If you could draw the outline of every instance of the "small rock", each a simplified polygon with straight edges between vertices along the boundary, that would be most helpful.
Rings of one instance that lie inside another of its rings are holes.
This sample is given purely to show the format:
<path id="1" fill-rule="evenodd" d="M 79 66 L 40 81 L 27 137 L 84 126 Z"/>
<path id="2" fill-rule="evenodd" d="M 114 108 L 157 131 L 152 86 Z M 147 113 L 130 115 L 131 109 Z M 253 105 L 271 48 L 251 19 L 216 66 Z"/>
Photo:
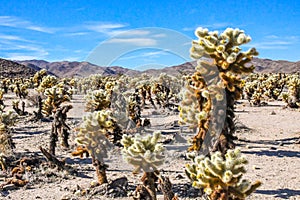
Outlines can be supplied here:
<path id="1" fill-rule="evenodd" d="M 179 175 L 176 175 L 175 179 L 177 180 L 181 179 L 185 179 L 184 178 L 181 174 L 177 174 Z"/>
<path id="2" fill-rule="evenodd" d="M 252 168 L 255 170 L 261 169 L 261 168 L 254 165 L 253 166 Z"/>
<path id="3" fill-rule="evenodd" d="M 269 114 L 271 115 L 275 115 L 277 114 L 273 111 Z"/>
<path id="4" fill-rule="evenodd" d="M 275 147 L 270 147 L 271 150 L 277 150 L 277 148 Z"/>

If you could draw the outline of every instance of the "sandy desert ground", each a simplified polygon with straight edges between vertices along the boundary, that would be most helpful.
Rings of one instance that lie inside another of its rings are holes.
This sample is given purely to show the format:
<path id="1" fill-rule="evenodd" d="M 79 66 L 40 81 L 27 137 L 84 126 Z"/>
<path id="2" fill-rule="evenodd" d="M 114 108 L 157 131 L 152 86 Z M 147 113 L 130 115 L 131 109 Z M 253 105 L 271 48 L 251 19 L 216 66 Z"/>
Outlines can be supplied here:
<path id="1" fill-rule="evenodd" d="M 300 199 L 300 144 L 295 143 L 300 139 L 300 111 L 286 108 L 282 102 L 269 102 L 267 106 L 257 107 L 250 107 L 248 102 L 240 101 L 236 107 L 237 127 L 237 135 L 239 139 L 236 143 L 249 160 L 246 177 L 253 181 L 260 180 L 264 184 L 253 194 L 247 199 L 295 199 Z M 101 186 L 91 188 L 91 182 L 96 179 L 96 174 L 90 158 L 83 159 L 72 157 L 70 153 L 75 149 L 74 137 L 76 132 L 72 129 L 70 138 L 71 148 L 67 150 L 58 146 L 56 155 L 61 159 L 66 158 L 66 164 L 76 171 L 75 175 L 64 172 L 59 172 L 55 169 L 45 169 L 42 165 L 26 173 L 25 176 L 29 182 L 26 186 L 21 188 L 7 187 L 0 189 L 0 199 L 23 200 L 40 199 L 44 200 L 81 199 L 130 199 L 130 197 L 114 197 L 118 192 L 108 190 L 107 194 L 101 195 Z M 158 113 L 150 109 L 143 112 L 143 117 L 150 118 L 152 126 L 146 131 L 161 130 L 164 137 L 174 139 L 166 146 L 169 153 L 165 164 L 161 167 L 163 175 L 169 176 L 173 185 L 173 189 L 178 195 L 180 199 L 202 199 L 198 197 L 199 191 L 191 187 L 189 181 L 184 172 L 184 167 L 189 161 L 184 158 L 188 144 L 183 141 L 194 134 L 186 126 L 176 127 L 171 125 L 180 118 L 176 113 L 167 111 Z M 30 157 L 34 156 L 44 159 L 38 147 L 48 147 L 51 126 L 51 122 L 29 122 L 27 117 L 23 117 L 13 129 L 13 140 L 16 144 L 15 154 L 21 157 L 25 156 Z M 114 147 L 106 161 L 109 166 L 107 173 L 109 182 L 121 177 L 127 177 L 128 185 L 124 184 L 124 191 L 133 191 L 136 185 L 140 183 L 141 174 L 133 177 L 132 172 L 133 168 L 122 159 L 120 147 Z M 84 112 L 84 105 L 83 96 L 75 95 L 71 103 L 74 108 L 69 112 L 67 124 L 73 129 L 79 125 Z M 4 183 L 5 177 L 1 171 L 0 176 L 0 184 Z M 181 134 L 182 137 L 174 138 L 174 134 Z M 84 195 L 77 194 L 86 191 Z M 161 193 L 158 199 L 163 199 Z M 14 98 L 13 94 L 10 99 Z"/>

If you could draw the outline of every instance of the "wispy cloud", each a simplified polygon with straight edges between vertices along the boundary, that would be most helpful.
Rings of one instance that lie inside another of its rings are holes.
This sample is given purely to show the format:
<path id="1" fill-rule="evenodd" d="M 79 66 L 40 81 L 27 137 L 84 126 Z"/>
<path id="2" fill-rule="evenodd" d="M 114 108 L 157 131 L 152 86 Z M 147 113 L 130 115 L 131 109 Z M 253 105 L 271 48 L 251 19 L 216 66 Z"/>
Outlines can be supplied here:
<path id="1" fill-rule="evenodd" d="M 16 28 L 24 29 L 41 32 L 48 33 L 55 33 L 57 29 L 45 27 L 36 25 L 29 21 L 25 20 L 22 19 L 17 17 L 11 16 L 0 16 L 0 26 L 4 26 Z"/>
<path id="2" fill-rule="evenodd" d="M 109 36 L 113 36 L 120 33 L 124 31 L 125 30 L 120 30 L 128 25 L 125 24 L 117 23 L 113 23 L 95 22 L 87 22 L 85 26 L 84 24 L 84 28 L 88 30 L 104 34 Z"/>
<path id="3" fill-rule="evenodd" d="M 74 37 L 75 36 L 82 36 L 87 35 L 90 33 L 88 32 L 74 32 L 72 33 L 65 33 L 64 36 Z"/>
<path id="4" fill-rule="evenodd" d="M 19 36 L 11 35 L 0 34 L 0 42 L 11 41 L 15 41 L 30 42 L 34 42 L 20 37 Z"/>
<path id="5" fill-rule="evenodd" d="M 268 49 L 272 50 L 281 49 L 288 49 L 289 47 L 290 46 L 298 42 L 299 40 L 300 39 L 296 36 L 286 36 L 282 37 L 275 35 L 267 35 L 269 36 L 265 36 L 261 42 L 252 42 L 243 46 L 248 47 L 254 47 L 258 49 L 263 49 L 268 50 Z"/>
<path id="6" fill-rule="evenodd" d="M 153 46 L 157 44 L 157 41 L 155 39 L 147 38 L 113 38 L 109 40 L 104 43 L 113 43 L 126 44 L 138 46 L 144 46 L 148 47 L 149 46 Z"/>

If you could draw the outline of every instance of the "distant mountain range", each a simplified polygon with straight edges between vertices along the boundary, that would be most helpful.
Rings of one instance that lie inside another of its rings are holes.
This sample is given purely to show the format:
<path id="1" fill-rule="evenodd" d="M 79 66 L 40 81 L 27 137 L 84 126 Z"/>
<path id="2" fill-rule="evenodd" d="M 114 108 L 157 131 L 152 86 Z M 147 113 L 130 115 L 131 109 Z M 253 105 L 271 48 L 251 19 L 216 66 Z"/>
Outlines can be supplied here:
<path id="1" fill-rule="evenodd" d="M 195 61 L 185 63 L 175 66 L 166 67 L 162 69 L 150 69 L 143 71 L 139 71 L 117 66 L 108 67 L 95 65 L 88 62 L 72 62 L 68 61 L 54 62 L 49 62 L 42 60 L 11 61 L 3 59 L 0 59 L 0 77 L 28 77 L 32 75 L 37 71 L 41 69 L 45 69 L 51 73 L 59 77 L 86 77 L 93 74 L 111 75 L 126 74 L 132 76 L 139 75 L 137 74 L 145 73 L 153 75 L 157 75 L 161 73 L 166 73 L 171 75 L 188 74 L 193 72 L 196 65 Z M 254 58 L 252 62 L 253 65 L 256 66 L 255 72 L 261 73 L 278 72 L 291 73 L 300 72 L 300 61 L 296 62 L 285 61 L 281 60 L 272 60 L 268 59 Z"/>

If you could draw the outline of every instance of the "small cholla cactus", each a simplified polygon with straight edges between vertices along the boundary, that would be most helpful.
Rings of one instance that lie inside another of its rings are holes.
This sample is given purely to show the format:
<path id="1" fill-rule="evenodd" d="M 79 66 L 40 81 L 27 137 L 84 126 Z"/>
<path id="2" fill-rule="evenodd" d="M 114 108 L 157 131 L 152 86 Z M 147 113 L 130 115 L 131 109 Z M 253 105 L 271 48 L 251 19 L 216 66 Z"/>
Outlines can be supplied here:
<path id="1" fill-rule="evenodd" d="M 79 128 L 79 132 L 76 137 L 76 142 L 80 145 L 86 146 L 85 147 L 90 152 L 88 153 L 92 156 L 94 167 L 95 165 L 96 169 L 99 185 L 107 182 L 106 171 L 107 165 L 104 164 L 104 158 L 106 158 L 108 154 L 108 148 L 112 147 L 106 135 L 114 129 L 114 123 L 115 119 L 112 116 L 111 111 L 107 110 L 96 111 L 84 117 L 83 118 L 83 123 Z"/>
<path id="2" fill-rule="evenodd" d="M 192 153 L 188 154 L 188 157 L 192 159 L 194 163 L 186 165 L 186 173 L 189 178 L 193 183 L 193 187 L 204 189 L 204 192 L 208 195 L 211 200 L 226 200 L 228 199 L 243 200 L 253 192 L 261 185 L 261 181 L 256 181 L 255 183 L 251 184 L 248 180 L 242 179 L 243 175 L 246 171 L 244 166 L 247 162 L 246 158 L 242 156 L 239 148 L 234 150 L 228 150 L 226 154 L 224 159 L 220 152 L 216 152 L 212 154 L 210 158 L 202 156 L 196 156 Z"/>
<path id="3" fill-rule="evenodd" d="M 4 93 L 4 89 L 0 89 L 0 106 L 4 106 L 3 97 Z"/>
<path id="4" fill-rule="evenodd" d="M 138 173 L 141 169 L 145 172 L 142 178 L 143 186 L 149 189 L 150 197 L 152 200 L 156 200 L 156 194 L 155 183 L 158 179 L 157 178 L 159 174 L 158 167 L 162 165 L 164 162 L 165 157 L 164 153 L 165 149 L 158 141 L 161 136 L 161 132 L 154 132 L 152 136 L 149 135 L 145 137 L 141 137 L 138 133 L 134 137 L 126 135 L 123 135 L 121 142 L 124 146 L 122 153 L 124 160 L 131 164 L 135 167 L 134 173 Z M 142 187 L 137 187 L 135 194 L 136 193 L 142 193 L 143 191 Z M 141 197 L 141 194 L 137 195 Z"/>

